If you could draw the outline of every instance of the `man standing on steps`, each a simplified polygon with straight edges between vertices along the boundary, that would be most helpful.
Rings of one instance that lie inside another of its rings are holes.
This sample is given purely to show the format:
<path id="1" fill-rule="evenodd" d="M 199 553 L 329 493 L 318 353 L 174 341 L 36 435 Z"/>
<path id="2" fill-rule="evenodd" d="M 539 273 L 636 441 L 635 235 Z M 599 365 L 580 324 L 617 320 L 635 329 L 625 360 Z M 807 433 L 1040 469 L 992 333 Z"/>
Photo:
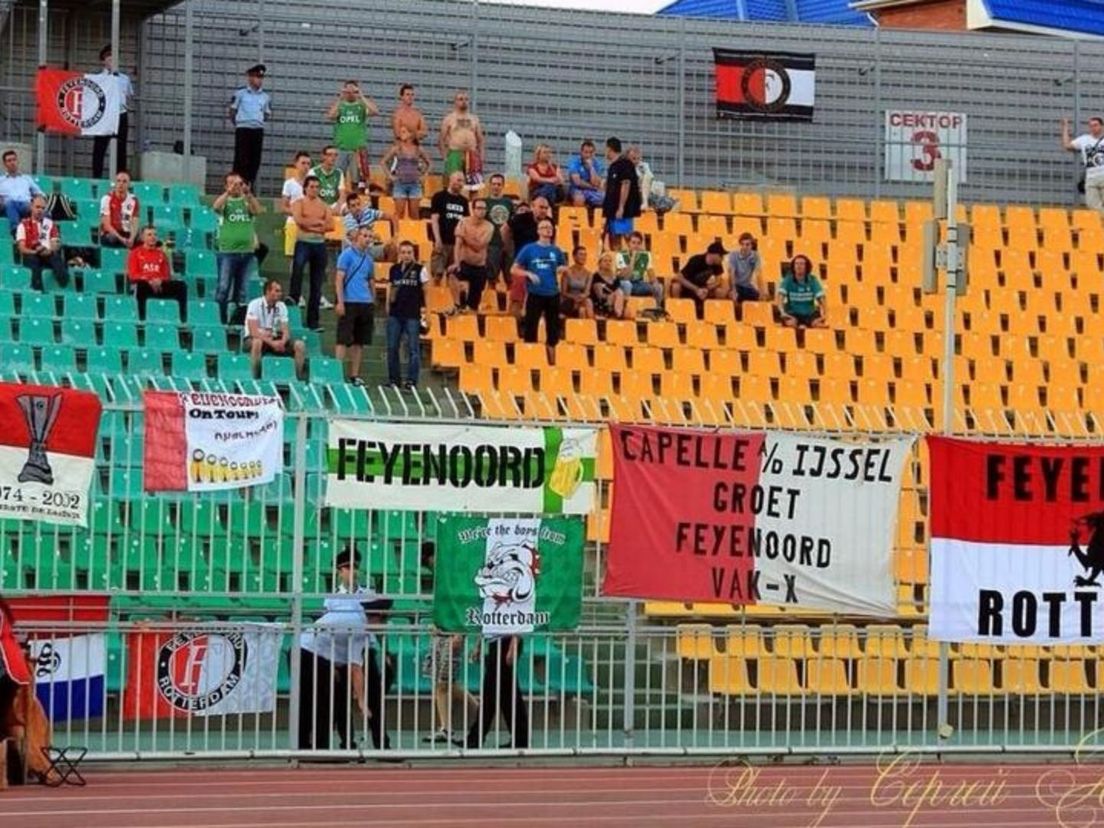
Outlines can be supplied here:
<path id="1" fill-rule="evenodd" d="M 423 265 L 415 260 L 414 247 L 410 241 L 403 240 L 398 246 L 398 262 L 391 267 L 388 300 L 388 315 L 386 332 L 389 384 L 394 387 L 401 385 L 404 390 L 412 390 L 417 386 L 420 366 L 420 327 L 421 311 L 424 305 L 424 287 L 430 278 Z M 402 382 L 400 352 L 403 336 L 406 340 L 408 355 L 408 380 Z"/>
<path id="2" fill-rule="evenodd" d="M 487 204 L 486 199 L 478 198 L 471 202 L 472 214 L 461 221 L 456 229 L 455 246 L 455 269 L 450 271 L 449 286 L 453 296 L 454 308 L 463 312 L 478 313 L 483 292 L 488 277 L 487 266 L 488 249 L 496 227 L 486 218 Z M 460 282 L 467 282 L 468 288 L 465 303 L 461 305 Z"/>
<path id="3" fill-rule="evenodd" d="M 470 109 L 470 94 L 466 91 L 458 91 L 455 96 L 453 110 L 446 115 L 441 124 L 439 139 L 439 149 L 444 160 L 444 174 L 449 175 L 458 171 L 465 173 L 465 182 L 468 187 L 478 189 L 481 179 L 484 151 L 484 133 L 479 119 Z"/>
<path id="4" fill-rule="evenodd" d="M 360 375 L 364 347 L 371 344 L 374 326 L 374 299 L 373 288 L 374 262 L 369 251 L 371 230 L 361 227 L 354 232 L 351 247 L 342 252 L 338 260 L 335 276 L 335 311 L 338 321 L 335 357 L 344 363 L 347 349 L 350 357 L 347 377 L 348 381 L 357 386 L 363 386 L 364 382 Z"/>
<path id="5" fill-rule="evenodd" d="M 257 64 L 247 69 L 247 83 L 233 94 L 227 115 L 235 127 L 235 144 L 233 170 L 239 173 L 253 192 L 257 192 L 256 181 L 262 159 L 265 124 L 272 114 L 270 96 L 262 87 L 266 71 L 265 64 Z"/>
<path id="6" fill-rule="evenodd" d="M 394 112 L 391 121 L 393 136 L 395 140 L 401 140 L 401 129 L 404 127 L 409 130 L 416 142 L 420 143 L 428 134 L 428 126 L 422 113 L 414 106 L 415 98 L 415 90 L 413 85 L 404 83 L 399 90 L 399 103 Z"/>
<path id="7" fill-rule="evenodd" d="M 130 77 L 124 73 L 116 72 L 112 48 L 110 44 L 101 49 L 99 55 L 103 68 L 103 74 L 114 79 L 118 87 L 120 98 L 119 116 L 115 135 L 95 136 L 93 143 L 92 178 L 103 179 L 106 157 L 113 137 L 116 141 L 116 157 L 115 172 L 127 170 L 128 115 L 128 101 L 135 93 Z"/>
<path id="8" fill-rule="evenodd" d="M 339 150 L 334 145 L 328 145 L 322 150 L 322 162 L 311 169 L 310 174 L 318 178 L 320 186 L 319 191 L 319 196 L 326 205 L 337 212 L 344 200 L 346 191 L 346 179 L 338 163 L 340 156 Z"/>
<path id="9" fill-rule="evenodd" d="M 333 141 L 339 152 L 337 165 L 344 175 L 350 191 L 360 179 L 361 181 L 360 154 L 368 145 L 368 132 L 367 117 L 380 114 L 377 105 L 370 99 L 364 96 L 355 80 L 348 80 L 344 84 L 340 93 L 327 111 L 326 118 L 334 123 Z M 363 171 L 367 178 L 368 169 Z"/>
<path id="10" fill-rule="evenodd" d="M 435 194 L 431 201 L 431 237 L 433 248 L 430 264 L 431 275 L 436 280 L 442 279 L 454 260 L 455 229 L 461 220 L 470 213 L 468 199 L 462 194 L 464 189 L 464 174 L 458 171 L 448 176 L 446 189 Z"/>
<path id="11" fill-rule="evenodd" d="M 304 183 L 304 197 L 292 204 L 292 216 L 297 226 L 297 238 L 294 250 L 289 297 L 292 304 L 297 304 L 302 294 L 303 270 L 309 266 L 310 293 L 307 299 L 306 325 L 310 330 L 320 331 L 320 310 L 327 258 L 325 235 L 333 228 L 333 214 L 319 196 L 319 179 L 309 174 Z"/>
<path id="12" fill-rule="evenodd" d="M 246 283 L 252 264 L 255 260 L 256 236 L 254 218 L 262 212 L 262 207 L 236 172 L 225 175 L 225 191 L 215 199 L 211 209 L 218 215 L 219 225 L 217 243 L 218 278 L 215 296 L 224 325 L 227 320 L 227 306 L 232 299 L 236 305 L 246 305 Z"/>

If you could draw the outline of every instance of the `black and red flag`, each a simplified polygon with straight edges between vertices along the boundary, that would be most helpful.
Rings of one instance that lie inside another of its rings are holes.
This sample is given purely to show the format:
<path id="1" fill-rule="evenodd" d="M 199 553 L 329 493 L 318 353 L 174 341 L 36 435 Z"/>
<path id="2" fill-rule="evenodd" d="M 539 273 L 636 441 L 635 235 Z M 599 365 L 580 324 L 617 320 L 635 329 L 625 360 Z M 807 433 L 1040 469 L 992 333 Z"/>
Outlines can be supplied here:
<path id="1" fill-rule="evenodd" d="M 717 109 L 718 118 L 813 121 L 815 92 L 815 55 L 800 53 L 773 53 L 769 54 L 714 48 Z"/>

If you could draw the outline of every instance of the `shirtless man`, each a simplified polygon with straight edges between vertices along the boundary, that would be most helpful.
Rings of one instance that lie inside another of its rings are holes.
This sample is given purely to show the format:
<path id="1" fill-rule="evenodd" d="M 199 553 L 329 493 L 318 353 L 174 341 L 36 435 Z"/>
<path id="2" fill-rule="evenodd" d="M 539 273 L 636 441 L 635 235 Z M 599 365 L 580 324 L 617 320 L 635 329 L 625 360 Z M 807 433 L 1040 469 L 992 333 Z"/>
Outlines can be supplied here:
<path id="1" fill-rule="evenodd" d="M 401 140 L 401 127 L 406 127 L 414 137 L 416 142 L 421 142 L 428 134 L 428 125 L 422 113 L 414 106 L 415 94 L 414 86 L 404 83 L 399 90 L 399 104 L 392 115 L 391 124 L 395 140 Z"/>
<path id="2" fill-rule="evenodd" d="M 456 93 L 454 110 L 445 116 L 440 127 L 439 149 L 445 161 L 445 175 L 458 170 L 470 175 L 481 172 L 484 146 L 484 133 L 478 117 L 469 110 L 470 96 L 465 90 Z"/>
<path id="3" fill-rule="evenodd" d="M 303 270 L 309 266 L 310 292 L 307 302 L 306 325 L 311 330 L 320 330 L 319 314 L 327 259 L 326 248 L 326 235 L 333 227 L 333 213 L 319 195 L 320 183 L 316 176 L 308 175 L 304 182 L 304 197 L 292 203 L 292 217 L 299 230 L 294 250 L 289 298 L 296 305 L 302 295 Z"/>
<path id="4" fill-rule="evenodd" d="M 455 267 L 449 272 L 449 287 L 453 294 L 454 304 L 460 311 L 477 313 L 488 274 L 487 266 L 488 252 L 495 227 L 487 218 L 487 204 L 485 199 L 479 198 L 471 202 L 472 215 L 461 220 L 456 229 L 455 252 Z M 468 287 L 465 305 L 461 307 L 460 296 L 460 282 L 468 282 Z"/>

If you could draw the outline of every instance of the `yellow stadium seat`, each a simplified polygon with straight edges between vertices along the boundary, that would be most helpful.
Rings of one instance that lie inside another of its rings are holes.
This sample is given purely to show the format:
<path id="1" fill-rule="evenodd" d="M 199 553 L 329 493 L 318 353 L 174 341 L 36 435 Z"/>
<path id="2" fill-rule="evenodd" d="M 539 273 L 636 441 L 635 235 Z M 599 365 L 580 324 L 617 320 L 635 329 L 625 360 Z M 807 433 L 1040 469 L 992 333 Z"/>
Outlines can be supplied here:
<path id="1" fill-rule="evenodd" d="M 675 322 L 650 322 L 646 328 L 646 342 L 653 347 L 677 349 L 681 347 L 679 336 L 678 327 Z"/>
<path id="2" fill-rule="evenodd" d="M 762 693 L 768 693 L 778 695 L 803 695 L 803 690 L 798 679 L 796 663 L 790 658 L 771 657 L 758 659 L 757 689 Z"/>
<path id="3" fill-rule="evenodd" d="M 703 236 L 707 239 L 706 246 L 712 241 L 718 239 L 722 240 L 729 235 L 728 218 L 723 215 L 710 215 L 700 214 L 697 219 L 697 231 L 699 236 Z"/>
<path id="4" fill-rule="evenodd" d="M 806 688 L 811 692 L 820 695 L 852 695 L 854 691 L 849 682 L 845 662 L 839 658 L 827 658 L 821 657 L 809 659 L 805 664 Z"/>
<path id="5" fill-rule="evenodd" d="M 835 216 L 838 220 L 859 223 L 865 223 L 867 219 L 867 202 L 857 199 L 840 198 L 835 201 Z"/>
<path id="6" fill-rule="evenodd" d="M 661 397 L 670 400 L 687 400 L 696 397 L 693 387 L 693 375 L 672 371 L 666 371 L 660 377 L 660 391 Z"/>
<path id="7" fill-rule="evenodd" d="M 770 378 L 781 377 L 783 373 L 779 352 L 772 350 L 751 351 L 748 356 L 748 374 Z"/>
<path id="8" fill-rule="evenodd" d="M 606 401 L 609 409 L 608 420 L 616 422 L 644 422 L 648 419 L 643 408 L 643 400 L 639 398 L 632 398 L 625 396 L 613 396 Z"/>
<path id="9" fill-rule="evenodd" d="M 710 299 L 705 302 L 704 309 L 704 321 L 718 325 L 726 325 L 734 321 L 734 303 L 727 300 L 716 300 Z"/>
<path id="10" fill-rule="evenodd" d="M 792 194 L 786 193 L 768 193 L 767 197 L 766 210 L 767 215 L 773 217 L 796 217 L 798 214 L 796 197 Z"/>
<path id="11" fill-rule="evenodd" d="M 868 657 L 858 660 L 857 681 L 858 692 L 865 694 L 877 696 L 896 695 L 903 692 L 898 683 L 898 661 L 891 657 Z"/>
<path id="12" fill-rule="evenodd" d="M 706 373 L 704 352 L 695 348 L 686 347 L 673 350 L 673 371 L 691 374 L 700 375 Z"/>
<path id="13" fill-rule="evenodd" d="M 797 352 L 797 334 L 795 329 L 778 325 L 770 325 L 765 328 L 764 339 L 764 346 L 767 350 L 782 354 Z"/>
<path id="14" fill-rule="evenodd" d="M 604 341 L 611 344 L 619 344 L 631 347 L 638 343 L 636 322 L 629 320 L 606 320 Z M 587 343 L 596 345 L 596 341 Z"/>
<path id="15" fill-rule="evenodd" d="M 801 200 L 801 214 L 804 218 L 825 219 L 832 219 L 831 205 L 829 198 L 822 196 L 804 196 Z"/>
<path id="16" fill-rule="evenodd" d="M 488 365 L 494 367 L 505 367 L 511 363 L 507 358 L 504 342 L 481 339 L 473 342 L 473 356 L 472 361 L 477 364 Z"/>
<path id="17" fill-rule="evenodd" d="M 613 384 L 613 373 L 605 371 L 593 370 L 581 372 L 580 377 L 580 393 L 596 397 L 608 397 L 614 395 Z"/>
<path id="18" fill-rule="evenodd" d="M 462 392 L 476 394 L 494 391 L 494 383 L 491 365 L 475 364 L 465 364 L 460 367 L 458 386 Z"/>
<path id="19" fill-rule="evenodd" d="M 597 330 L 594 319 L 566 319 L 564 329 L 564 339 L 569 342 L 585 345 L 596 345 L 598 341 Z"/>
<path id="20" fill-rule="evenodd" d="M 739 323 L 733 323 L 725 328 L 725 348 L 745 352 L 749 352 L 758 348 L 757 328 Z"/>
<path id="21" fill-rule="evenodd" d="M 742 401 L 747 400 L 757 402 L 768 402 L 773 401 L 773 396 L 770 379 L 766 376 L 748 374 L 739 377 L 739 390 L 738 399 Z"/>
<path id="22" fill-rule="evenodd" d="M 901 659 L 909 657 L 909 654 L 901 626 L 886 624 L 870 624 L 864 630 L 865 655 L 870 658 Z"/>
<path id="23" fill-rule="evenodd" d="M 700 207 L 702 213 L 716 214 L 721 216 L 728 215 L 732 210 L 731 195 L 725 191 L 720 191 L 706 190 L 701 193 L 701 202 Z"/>
<path id="24" fill-rule="evenodd" d="M 676 651 L 680 658 L 691 660 L 709 660 L 717 651 L 713 634 L 713 627 L 708 624 L 681 624 L 676 627 Z"/>
<path id="25" fill-rule="evenodd" d="M 785 354 L 785 376 L 790 377 L 808 379 L 817 378 L 819 374 L 815 355 L 802 351 L 793 351 Z"/>
<path id="26" fill-rule="evenodd" d="M 737 215 L 754 216 L 760 216 L 764 214 L 763 202 L 761 193 L 757 192 L 736 192 L 733 197 L 732 212 Z"/>
<path id="27" fill-rule="evenodd" d="M 836 332 L 828 329 L 808 329 L 804 331 L 804 349 L 809 352 L 815 354 L 826 355 L 835 352 L 836 348 Z"/>
<path id="28" fill-rule="evenodd" d="M 686 212 L 670 212 L 663 215 L 663 234 L 667 236 L 675 236 L 688 237 L 693 234 L 693 224 L 692 217 Z"/>
<path id="29" fill-rule="evenodd" d="M 775 656 L 791 658 L 806 658 L 814 655 L 814 649 L 811 641 L 809 627 L 803 624 L 777 624 L 772 628 L 771 649 Z"/>
<path id="30" fill-rule="evenodd" d="M 449 317 L 446 321 L 446 338 L 472 342 L 480 338 L 478 326 L 478 318 L 473 314 Z"/>
<path id="31" fill-rule="evenodd" d="M 589 370 L 589 363 L 587 355 L 587 349 L 585 345 L 561 340 L 555 350 L 555 365 L 560 368 L 581 371 Z"/>
<path id="32" fill-rule="evenodd" d="M 690 189 L 668 188 L 667 195 L 679 202 L 679 209 L 689 212 L 696 212 L 698 208 L 697 192 Z M 668 217 L 672 214 L 667 214 Z"/>
<path id="33" fill-rule="evenodd" d="M 850 380 L 840 377 L 830 377 L 826 376 L 820 380 L 818 398 L 819 402 L 831 405 L 849 405 L 854 401 L 852 396 Z"/>
<path id="34" fill-rule="evenodd" d="M 667 298 L 665 309 L 674 322 L 690 325 L 697 325 L 698 321 L 696 311 L 696 305 L 692 299 L 684 298 Z"/>
<path id="35" fill-rule="evenodd" d="M 660 348 L 649 346 L 638 346 L 631 349 L 632 371 L 640 372 L 662 373 L 666 368 L 663 352 Z"/>
<path id="36" fill-rule="evenodd" d="M 710 693 L 717 693 L 725 695 L 753 695 L 755 691 L 748 678 L 747 662 L 741 657 L 736 657 L 725 654 L 718 654 L 709 659 L 708 689 Z"/>
<path id="37" fill-rule="evenodd" d="M 602 343 L 594 346 L 594 369 L 600 371 L 624 371 L 628 369 L 628 365 L 625 348 L 621 345 Z"/>
<path id="38" fill-rule="evenodd" d="M 441 338 L 433 340 L 431 348 L 431 363 L 434 367 L 450 369 L 457 368 L 464 364 L 465 360 L 464 344 L 458 340 Z"/>
<path id="39" fill-rule="evenodd" d="M 1001 666 L 1001 689 L 1006 692 L 1021 694 L 1031 694 L 1043 692 L 1039 674 L 1039 660 L 1032 658 L 1005 659 Z"/>
<path id="40" fill-rule="evenodd" d="M 514 367 L 498 369 L 498 379 L 497 390 L 515 395 L 524 395 L 530 393 L 533 389 L 533 381 L 532 372 L 528 369 Z"/>
<path id="41" fill-rule="evenodd" d="M 853 659 L 860 658 L 863 654 L 860 646 L 856 627 L 851 624 L 833 624 L 820 626 L 819 633 L 818 651 L 821 656 L 843 659 Z"/>
<path id="42" fill-rule="evenodd" d="M 486 316 L 484 322 L 484 335 L 486 339 L 502 342 L 515 342 L 518 338 L 518 329 L 517 320 L 510 316 Z"/>
<path id="43" fill-rule="evenodd" d="M 1096 692 L 1095 688 L 1091 687 L 1087 678 L 1085 661 L 1079 660 L 1051 659 L 1048 663 L 1049 680 L 1048 688 L 1055 692 L 1071 694 L 1088 694 Z M 1097 671 L 1101 670 L 1099 661 L 1096 666 Z"/>
<path id="44" fill-rule="evenodd" d="M 779 381 L 779 389 L 778 400 L 782 403 L 801 405 L 812 402 L 808 378 L 792 376 L 782 376 Z M 795 412 L 785 419 L 789 421 L 798 416 Z M 800 424 L 795 427 L 808 427 Z"/>
<path id="45" fill-rule="evenodd" d="M 758 658 L 768 655 L 763 639 L 763 631 L 761 626 L 753 624 L 742 624 L 726 626 L 725 652 L 730 655 L 740 656 L 746 658 Z"/>
<path id="46" fill-rule="evenodd" d="M 685 331 L 686 335 L 686 346 L 694 348 L 709 350 L 718 349 L 720 345 L 715 325 L 696 322 L 687 326 Z"/>
<path id="47" fill-rule="evenodd" d="M 429 312 L 441 312 L 450 309 L 453 305 L 451 293 L 447 287 L 443 285 L 440 286 L 428 285 L 425 292 L 426 302 L 426 307 Z"/>
<path id="48" fill-rule="evenodd" d="M 626 397 L 640 399 L 651 399 L 654 394 L 654 374 L 635 369 L 620 375 L 620 394 Z"/>
<path id="49" fill-rule="evenodd" d="M 952 662 L 951 681 L 951 691 L 959 693 L 973 695 L 991 694 L 994 689 L 991 662 L 978 659 L 961 659 Z"/>
<path id="50" fill-rule="evenodd" d="M 928 696 L 937 696 L 939 686 L 938 673 L 938 661 L 933 658 L 918 658 L 914 657 L 905 662 L 905 691 L 912 694 Z"/>
<path id="51" fill-rule="evenodd" d="M 543 370 L 548 367 L 548 354 L 546 346 L 541 343 L 531 343 L 519 342 L 514 345 L 514 363 L 519 367 L 532 369 Z"/>
<path id="52" fill-rule="evenodd" d="M 700 395 L 701 399 L 707 399 L 715 402 L 726 403 L 731 402 L 735 396 L 733 392 L 731 375 L 714 372 L 711 372 L 702 377 Z"/>

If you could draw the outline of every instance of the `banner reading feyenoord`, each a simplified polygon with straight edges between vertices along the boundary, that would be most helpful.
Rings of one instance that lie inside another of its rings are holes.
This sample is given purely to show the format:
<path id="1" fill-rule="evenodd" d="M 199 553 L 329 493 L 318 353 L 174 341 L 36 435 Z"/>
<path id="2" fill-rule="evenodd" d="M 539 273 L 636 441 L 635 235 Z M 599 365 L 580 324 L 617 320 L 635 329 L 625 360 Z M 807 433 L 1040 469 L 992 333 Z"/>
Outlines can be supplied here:
<path id="1" fill-rule="evenodd" d="M 788 120 L 813 121 L 815 99 L 815 55 L 802 53 L 773 53 L 769 54 L 714 48 L 717 118 Z"/>
<path id="2" fill-rule="evenodd" d="M 248 487 L 271 482 L 283 469 L 283 404 L 278 396 L 191 392 L 146 392 L 144 396 L 145 418 L 144 484 L 146 491 L 213 491 Z"/>
<path id="3" fill-rule="evenodd" d="M 273 712 L 276 704 L 276 686 L 282 633 L 278 625 L 244 624 L 218 631 L 186 630 L 180 632 L 137 630 L 128 635 L 127 650 L 128 671 L 123 700 L 123 718 L 140 719 Z"/>
<path id="4" fill-rule="evenodd" d="M 100 136 L 117 134 L 123 92 L 119 76 L 107 73 L 87 74 L 56 68 L 40 68 L 36 75 L 37 125 L 46 131 L 71 135 Z"/>
<path id="5" fill-rule="evenodd" d="M 474 632 L 486 634 L 519 634 L 545 630 L 568 630 L 577 627 L 581 611 L 584 528 L 581 518 L 487 518 L 452 516 L 442 519 L 438 528 L 433 613 L 435 627 L 450 632 Z"/>
<path id="6" fill-rule="evenodd" d="M 901 473 L 912 440 L 854 443 L 775 433 L 724 433 L 613 425 L 614 479 L 611 531 L 603 593 L 628 597 L 737 604 L 768 604 L 878 616 L 896 614 L 896 600 L 891 564 Z"/>
<path id="7" fill-rule="evenodd" d="M 86 527 L 89 495 L 102 404 L 95 394 L 56 387 L 25 384 L 0 383 L 0 466 L 0 517 Z"/>
<path id="8" fill-rule="evenodd" d="M 886 181 L 931 182 L 934 178 L 935 161 L 941 158 L 952 160 L 959 182 L 967 181 L 967 117 L 965 113 L 919 110 L 886 110 L 885 115 L 884 138 L 885 147 L 884 162 L 884 175 Z"/>
<path id="9" fill-rule="evenodd" d="M 942 641 L 1055 644 L 1104 642 L 1104 598 L 1101 594 L 1104 569 L 1104 446 L 1051 446 L 982 442 L 928 437 L 931 466 L 931 538 L 930 637 Z"/>
<path id="10" fill-rule="evenodd" d="M 327 459 L 326 505 L 344 508 L 422 510 L 429 505 L 439 511 L 562 514 L 588 514 L 594 503 L 597 430 L 589 428 L 467 426 L 463 425 L 396 424 L 336 419 L 330 423 Z"/>

